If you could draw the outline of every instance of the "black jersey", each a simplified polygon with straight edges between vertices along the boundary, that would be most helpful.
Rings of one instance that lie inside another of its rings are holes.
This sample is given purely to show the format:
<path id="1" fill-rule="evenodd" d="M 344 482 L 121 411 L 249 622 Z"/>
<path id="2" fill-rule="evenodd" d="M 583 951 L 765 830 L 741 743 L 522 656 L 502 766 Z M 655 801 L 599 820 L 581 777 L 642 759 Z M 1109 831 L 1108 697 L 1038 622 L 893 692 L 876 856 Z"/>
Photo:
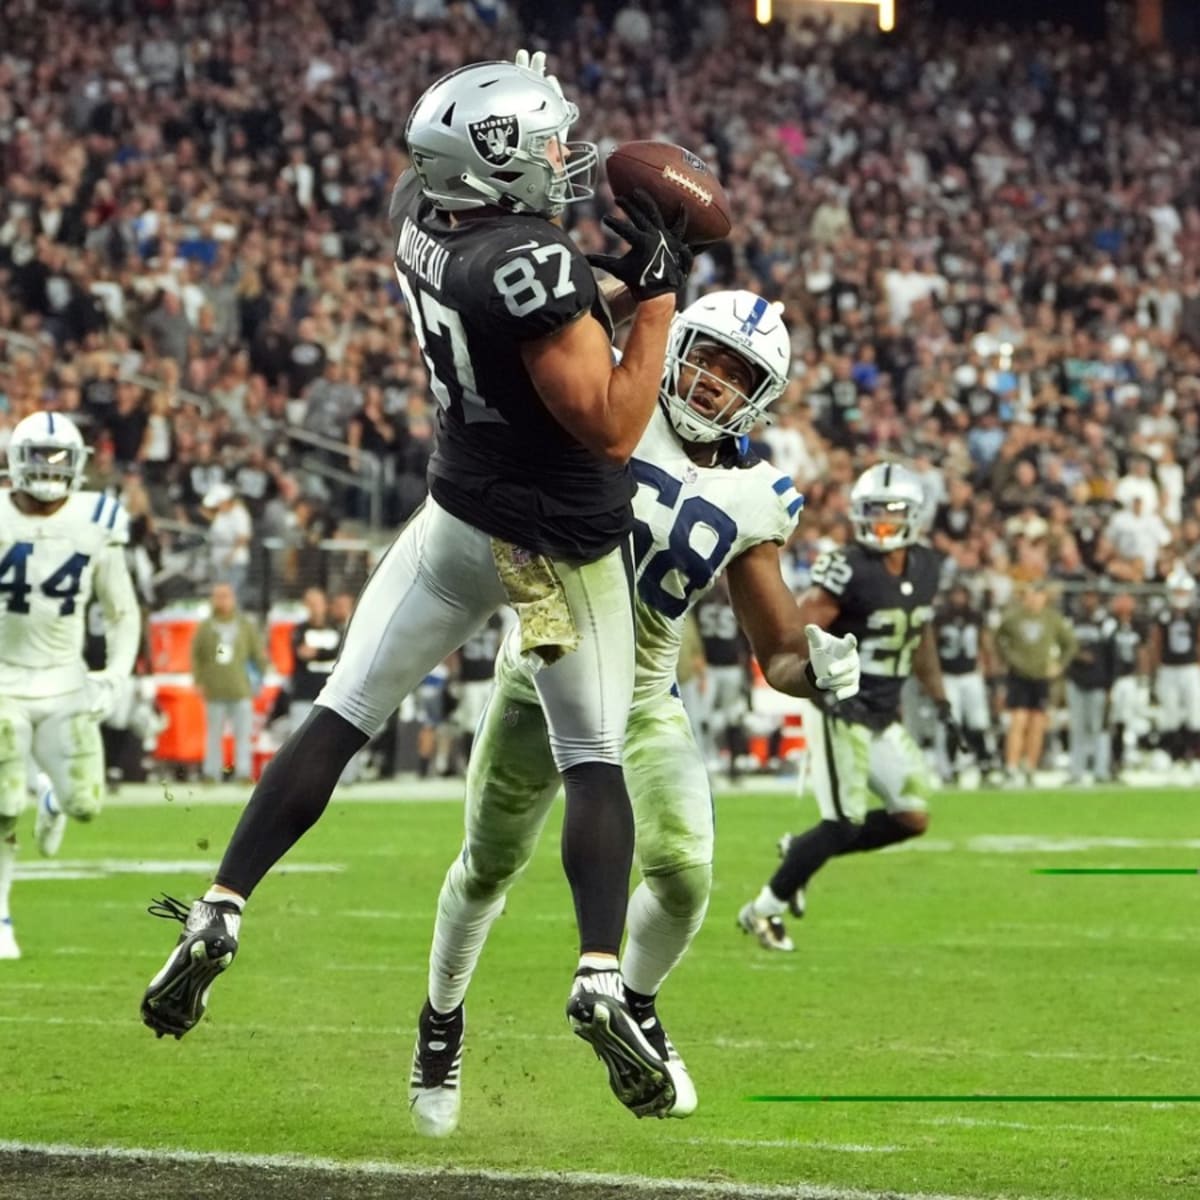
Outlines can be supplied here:
<path id="1" fill-rule="evenodd" d="M 1197 648 L 1197 615 L 1191 610 L 1169 609 L 1159 614 L 1158 619 L 1161 630 L 1161 651 L 1160 660 L 1163 665 L 1178 665 L 1193 664 L 1198 661 Z"/>
<path id="2" fill-rule="evenodd" d="M 698 626 L 703 645 L 706 662 L 711 666 L 739 666 L 744 659 L 742 634 L 732 605 L 721 594 L 713 594 L 701 601 L 696 610 Z"/>
<path id="3" fill-rule="evenodd" d="M 1116 622 L 1100 610 L 1088 617 L 1081 613 L 1071 619 L 1071 624 L 1078 646 L 1077 652 L 1068 665 L 1067 678 L 1078 687 L 1085 689 L 1105 689 L 1112 685 L 1114 674 L 1113 635 L 1116 629 Z"/>
<path id="4" fill-rule="evenodd" d="M 903 574 L 896 576 L 887 570 L 884 555 L 855 544 L 823 555 L 814 564 L 810 579 L 837 599 L 841 611 L 829 631 L 838 636 L 853 632 L 858 642 L 862 671 L 859 695 L 836 705 L 833 711 L 843 718 L 881 730 L 898 718 L 901 686 L 911 673 L 913 655 L 926 624 L 931 618 L 939 580 L 939 558 L 928 546 L 909 546 Z"/>
<path id="5" fill-rule="evenodd" d="M 438 401 L 437 448 L 429 463 L 429 489 L 436 502 L 462 520 L 487 533 L 537 553 L 589 562 L 604 555 L 627 535 L 632 525 L 631 499 L 635 489 L 630 468 L 606 463 L 573 439 L 544 406 L 521 359 L 520 343 L 549 336 L 600 305 L 593 273 L 582 254 L 563 230 L 540 216 L 510 214 L 463 222 L 452 228 L 424 197 L 417 178 L 411 170 L 398 180 L 390 206 L 397 275 L 429 371 L 430 389 Z"/>
<path id="6" fill-rule="evenodd" d="M 1119 678 L 1136 674 L 1139 666 L 1139 650 L 1145 639 L 1144 631 L 1135 623 L 1117 622 L 1112 634 L 1113 668 L 1114 677 Z"/>
<path id="7" fill-rule="evenodd" d="M 500 647 L 503 631 L 503 622 L 498 614 L 493 614 L 488 623 L 476 632 L 461 648 L 459 677 L 462 682 L 475 682 L 491 680 L 494 675 L 495 660 Z"/>
<path id="8" fill-rule="evenodd" d="M 335 624 L 316 626 L 306 621 L 294 626 L 291 637 L 294 662 L 294 668 L 290 686 L 291 695 L 294 700 L 311 701 L 315 699 L 329 678 L 341 647 L 344 634 Z M 309 657 L 301 657 L 300 652 L 302 646 L 308 649 Z"/>
<path id="9" fill-rule="evenodd" d="M 936 617 L 935 626 L 939 659 L 943 673 L 950 675 L 961 675 L 978 671 L 981 642 L 982 620 L 979 614 L 971 611 L 945 608 Z"/>

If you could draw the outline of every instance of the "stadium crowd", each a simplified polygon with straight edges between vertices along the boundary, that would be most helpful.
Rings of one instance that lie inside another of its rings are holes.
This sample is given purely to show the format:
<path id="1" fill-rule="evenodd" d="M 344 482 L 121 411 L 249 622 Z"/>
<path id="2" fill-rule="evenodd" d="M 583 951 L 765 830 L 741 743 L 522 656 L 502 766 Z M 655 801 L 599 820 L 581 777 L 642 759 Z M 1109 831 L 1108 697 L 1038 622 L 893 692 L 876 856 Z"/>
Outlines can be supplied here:
<path id="1" fill-rule="evenodd" d="M 1153 583 L 1179 562 L 1200 570 L 1200 201 L 1196 181 L 1195 73 L 1171 53 L 1081 42 L 1056 31 L 981 36 L 916 22 L 893 37 L 813 21 L 762 29 L 718 2 L 532 5 L 431 0 L 231 3 L 226 0 L 3 0 L 0 60 L 0 329 L 11 330 L 0 366 L 0 436 L 39 405 L 76 415 L 95 448 L 91 484 L 121 492 L 153 557 L 156 515 L 187 526 L 212 524 L 211 573 L 240 583 L 263 536 L 312 545 L 354 517 L 398 522 L 419 503 L 434 424 L 424 368 L 394 284 L 385 215 L 391 184 L 404 167 L 403 118 L 430 79 L 466 61 L 507 56 L 521 43 L 543 44 L 583 113 L 576 133 L 608 148 L 634 138 L 662 137 L 695 148 L 719 170 L 737 217 L 732 238 L 700 255 L 692 288 L 743 285 L 785 302 L 796 345 L 794 379 L 761 446 L 807 493 L 806 521 L 787 555 L 797 588 L 819 549 L 847 538 L 846 493 L 857 471 L 883 453 L 913 461 L 928 485 L 933 538 L 948 562 L 1002 604 L 1017 581 L 1043 577 Z M 570 210 L 571 233 L 589 251 L 603 248 L 599 200 Z"/>

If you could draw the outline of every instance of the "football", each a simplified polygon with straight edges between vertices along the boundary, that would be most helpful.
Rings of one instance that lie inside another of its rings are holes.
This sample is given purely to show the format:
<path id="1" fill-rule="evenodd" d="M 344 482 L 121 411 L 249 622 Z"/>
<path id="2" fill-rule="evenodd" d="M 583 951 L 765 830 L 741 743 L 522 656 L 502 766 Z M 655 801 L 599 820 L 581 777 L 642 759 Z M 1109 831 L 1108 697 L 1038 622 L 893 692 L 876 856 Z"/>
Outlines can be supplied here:
<path id="1" fill-rule="evenodd" d="M 641 187 L 652 196 L 669 222 L 676 220 L 681 212 L 686 214 L 685 237 L 689 245 L 697 246 L 722 240 L 730 234 L 731 226 L 729 204 L 723 188 L 705 162 L 699 157 L 681 146 L 659 141 L 635 141 L 618 146 L 606 159 L 606 168 L 609 184 L 616 198 Z"/>

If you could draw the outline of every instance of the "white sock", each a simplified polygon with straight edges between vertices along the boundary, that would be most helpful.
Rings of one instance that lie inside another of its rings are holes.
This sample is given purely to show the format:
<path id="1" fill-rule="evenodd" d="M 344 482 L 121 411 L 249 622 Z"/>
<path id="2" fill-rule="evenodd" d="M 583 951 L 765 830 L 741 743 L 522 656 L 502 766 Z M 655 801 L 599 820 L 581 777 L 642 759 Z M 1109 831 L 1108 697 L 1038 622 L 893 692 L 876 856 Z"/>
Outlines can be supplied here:
<path id="1" fill-rule="evenodd" d="M 782 915 L 788 911 L 788 905 L 787 901 L 779 899 L 771 890 L 769 886 L 764 886 L 753 902 L 753 910 L 756 916 L 768 918 Z"/>
<path id="2" fill-rule="evenodd" d="M 9 900 L 12 882 L 15 872 L 15 862 L 18 848 L 14 837 L 0 839 L 0 922 L 10 919 Z"/>
<path id="3" fill-rule="evenodd" d="M 448 872 L 439 895 L 437 915 L 429 964 L 429 1001 L 437 1013 L 450 1013 L 462 1003 L 493 922 L 504 910 L 505 894 L 485 900 L 471 900 L 466 895 L 467 868 L 459 857 Z"/>
<path id="4" fill-rule="evenodd" d="M 214 885 L 207 890 L 202 898 L 205 903 L 213 904 L 223 902 L 235 905 L 239 913 L 244 911 L 246 900 L 238 894 L 219 888 Z"/>
<path id="5" fill-rule="evenodd" d="M 703 922 L 707 906 L 688 916 L 678 916 L 668 912 L 644 880 L 636 888 L 629 902 L 627 920 L 627 941 L 621 967 L 625 982 L 633 991 L 650 996 L 656 995 L 670 972 L 680 961 Z"/>

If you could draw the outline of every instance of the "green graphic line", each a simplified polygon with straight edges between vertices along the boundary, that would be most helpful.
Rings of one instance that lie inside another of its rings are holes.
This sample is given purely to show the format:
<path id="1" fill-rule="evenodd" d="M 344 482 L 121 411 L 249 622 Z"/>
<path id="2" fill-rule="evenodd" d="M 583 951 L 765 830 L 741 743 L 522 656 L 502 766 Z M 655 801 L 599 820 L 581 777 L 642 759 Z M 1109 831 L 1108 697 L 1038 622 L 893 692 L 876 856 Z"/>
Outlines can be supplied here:
<path id="1" fill-rule="evenodd" d="M 1025 1096 L 1004 1094 L 961 1094 L 957 1095 L 758 1095 L 746 1097 L 748 1102 L 763 1103 L 1020 1103 L 1026 1104 L 1045 1103 L 1137 1103 L 1160 1104 L 1200 1103 L 1200 1095 L 1029 1095 Z"/>
<path id="2" fill-rule="evenodd" d="M 1084 876 L 1095 875 L 1164 876 L 1200 876 L 1200 868 L 1123 868 L 1083 867 L 1081 868 L 1034 868 L 1031 873 L 1045 875 L 1079 875 Z"/>

